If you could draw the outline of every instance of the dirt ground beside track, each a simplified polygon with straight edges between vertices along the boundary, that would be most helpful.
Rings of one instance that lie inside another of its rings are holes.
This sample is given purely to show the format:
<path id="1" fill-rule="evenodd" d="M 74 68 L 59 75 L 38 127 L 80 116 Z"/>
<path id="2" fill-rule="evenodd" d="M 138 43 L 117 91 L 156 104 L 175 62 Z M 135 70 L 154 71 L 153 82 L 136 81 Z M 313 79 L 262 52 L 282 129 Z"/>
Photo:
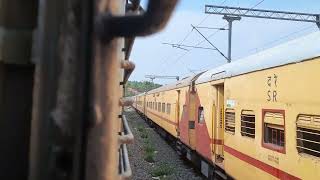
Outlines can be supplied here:
<path id="1" fill-rule="evenodd" d="M 137 180 L 161 179 L 184 180 L 201 180 L 204 178 L 198 173 L 197 173 L 187 161 L 181 159 L 175 150 L 157 133 L 145 123 L 145 121 L 131 108 L 124 111 L 127 119 L 135 138 L 134 144 L 128 146 L 129 159 L 133 173 L 132 179 Z"/>

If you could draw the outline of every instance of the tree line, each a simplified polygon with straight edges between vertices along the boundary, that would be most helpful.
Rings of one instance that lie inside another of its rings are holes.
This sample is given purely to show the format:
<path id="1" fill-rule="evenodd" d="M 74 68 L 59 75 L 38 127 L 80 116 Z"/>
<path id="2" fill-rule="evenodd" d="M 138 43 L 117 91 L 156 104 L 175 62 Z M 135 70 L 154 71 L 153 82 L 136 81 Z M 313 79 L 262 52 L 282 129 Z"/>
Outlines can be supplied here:
<path id="1" fill-rule="evenodd" d="M 153 89 L 160 87 L 161 85 L 159 84 L 147 81 L 128 81 L 126 85 L 125 92 L 125 96 L 133 96 L 137 94 L 152 90 Z"/>

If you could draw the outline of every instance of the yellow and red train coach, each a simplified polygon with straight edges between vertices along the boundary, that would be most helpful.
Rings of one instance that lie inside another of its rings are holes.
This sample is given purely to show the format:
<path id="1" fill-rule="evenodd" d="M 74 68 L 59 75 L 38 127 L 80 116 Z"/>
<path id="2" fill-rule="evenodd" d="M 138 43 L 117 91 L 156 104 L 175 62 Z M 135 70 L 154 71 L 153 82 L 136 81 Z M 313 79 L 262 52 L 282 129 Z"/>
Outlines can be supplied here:
<path id="1" fill-rule="evenodd" d="M 317 32 L 234 62 L 196 75 L 134 97 L 137 109 L 178 141 L 186 152 L 187 157 L 201 167 L 201 172 L 208 177 L 219 176 L 223 178 L 231 177 L 237 179 L 320 179 L 320 42 L 320 33 Z"/>

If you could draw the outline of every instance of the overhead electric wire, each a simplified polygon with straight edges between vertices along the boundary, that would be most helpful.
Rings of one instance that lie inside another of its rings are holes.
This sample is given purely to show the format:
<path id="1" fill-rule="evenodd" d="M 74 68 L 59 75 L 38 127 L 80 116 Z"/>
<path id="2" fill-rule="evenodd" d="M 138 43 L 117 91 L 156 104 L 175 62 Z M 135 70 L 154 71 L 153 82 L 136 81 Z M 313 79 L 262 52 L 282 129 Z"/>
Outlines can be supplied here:
<path id="1" fill-rule="evenodd" d="M 248 50 L 247 52 L 249 53 L 254 51 L 259 52 L 265 49 L 266 49 L 266 47 L 270 45 L 276 43 L 274 42 L 278 42 L 284 39 L 286 39 L 293 36 L 294 35 L 307 30 L 310 29 L 314 28 L 314 25 L 311 25 L 306 27 L 304 26 L 303 25 L 304 28 L 298 30 L 290 33 L 286 35 L 280 37 L 275 40 L 267 42 L 268 43 L 265 43 L 261 46 L 257 48 L 253 48 Z M 240 58 L 239 56 L 238 58 Z"/>
<path id="2" fill-rule="evenodd" d="M 176 59 L 174 62 L 174 64 L 178 63 L 182 58 L 183 57 L 189 53 L 190 52 L 192 51 L 190 50 L 188 51 L 187 51 Z M 209 39 L 216 35 L 220 30 L 218 30 L 208 36 L 206 38 Z M 194 46 L 198 46 L 207 41 L 205 40 L 206 39 L 202 40 L 195 44 Z M 222 28 L 225 28 L 229 25 L 226 25 Z"/>
<path id="3" fill-rule="evenodd" d="M 222 56 L 228 60 L 228 58 L 224 55 L 225 54 L 221 52 L 223 51 L 221 51 L 211 42 L 198 30 L 195 26 L 191 25 L 206 41 L 213 47 L 216 49 L 214 50 L 217 50 Z"/>
<path id="4" fill-rule="evenodd" d="M 193 29 L 191 29 L 191 30 L 184 38 L 179 44 L 181 44 L 190 36 L 193 31 Z M 209 18 L 211 14 L 208 14 L 205 18 L 200 21 L 201 22 L 196 25 L 199 26 L 203 23 Z M 228 0 L 224 0 L 221 4 L 222 5 Z"/>
<path id="5" fill-rule="evenodd" d="M 215 48 L 203 47 L 188 45 L 184 45 L 180 44 L 182 45 L 171 43 L 163 43 L 161 44 L 169 45 L 176 48 L 182 48 L 183 50 L 185 50 L 190 51 L 187 49 L 185 49 L 181 47 L 192 48 L 198 49 L 213 50 L 218 50 Z"/>
<path id="6" fill-rule="evenodd" d="M 190 52 L 191 51 L 188 51 L 186 52 L 181 56 L 178 57 L 175 63 L 175 64 L 181 59 L 183 59 L 181 58 Z M 251 9 L 252 9 L 258 6 L 266 0 L 262 0 L 258 2 L 258 3 L 251 7 Z M 211 38 L 213 36 L 221 30 L 218 30 L 216 31 L 212 34 L 207 37 L 207 39 Z M 201 41 L 194 46 L 197 46 L 201 44 L 207 40 L 203 40 Z M 225 28 L 229 25 L 226 25 L 222 28 Z M 223 4 L 225 1 L 222 3 Z M 209 15 L 211 15 L 210 13 Z"/>
<path id="7" fill-rule="evenodd" d="M 263 47 L 265 47 L 269 45 L 274 43 L 275 42 L 280 41 L 280 40 L 288 38 L 296 34 L 309 29 L 314 28 L 314 25 L 310 25 L 312 26 L 308 26 L 299 30 L 288 34 L 284 36 L 282 36 L 273 41 L 271 41 L 262 45 L 260 48 Z M 205 69 L 209 69 L 214 66 L 216 65 L 214 64 L 210 64 L 200 67 L 199 71 L 204 71 Z M 246 52 L 252 52 L 253 50 L 260 49 L 258 48 L 253 48 Z M 189 74 L 191 73 L 187 73 L 179 76 L 182 77 L 185 75 Z M 240 58 L 242 57 L 238 57 L 238 59 Z"/>
<path id="8" fill-rule="evenodd" d="M 189 30 L 189 34 L 188 32 L 185 37 L 177 44 L 181 44 L 180 45 L 192 34 L 193 30 L 193 27 L 190 32 Z M 208 14 L 205 18 L 200 21 L 201 22 L 196 25 L 199 26 L 203 23 L 209 18 L 211 14 Z M 165 64 L 166 65 L 168 61 L 168 59 L 171 59 L 169 58 L 163 58 L 163 61 L 162 59 L 161 64 Z M 224 0 L 220 5 L 221 5 L 225 4 L 228 0 Z M 221 30 L 219 30 L 213 34 L 212 35 L 216 34 L 219 31 Z M 169 57 L 170 57 L 175 53 L 171 53 Z M 212 36 L 210 35 L 207 37 L 209 38 Z M 201 43 L 200 44 L 204 42 L 206 41 L 201 41 Z M 194 46 L 196 46 L 200 45 L 198 44 L 196 45 Z M 227 27 L 226 25 L 224 28 Z M 178 59 L 180 59 L 179 57 Z"/>
<path id="9" fill-rule="evenodd" d="M 199 29 L 204 29 L 217 30 L 227 30 L 229 29 L 221 28 L 212 27 L 198 26 L 194 26 Z"/>
<path id="10" fill-rule="evenodd" d="M 270 46 L 268 45 L 274 44 L 274 43 L 293 36 L 294 35 L 299 33 L 310 29 L 315 28 L 314 25 L 310 25 L 312 26 L 306 26 L 308 27 L 302 26 L 305 28 L 300 29 L 297 31 L 292 32 L 284 36 L 282 36 L 276 39 L 277 40 L 270 41 L 262 45 L 261 47 L 257 48 L 253 48 L 247 51 L 249 53 L 255 50 L 257 53 L 267 48 L 264 47 Z M 210 70 L 210 67 L 214 66 L 214 64 L 210 64 L 205 66 L 200 67 L 200 70 L 198 71 L 202 71 L 209 68 Z M 240 57 L 235 58 L 238 59 L 242 57 Z M 180 75 L 181 77 L 184 75 Z M 186 73 L 189 74 L 191 73 Z M 316 30 L 318 30 L 317 28 Z"/>
<path id="11" fill-rule="evenodd" d="M 250 8 L 252 9 L 258 6 L 266 0 L 261 0 L 261 1 L 257 3 L 257 4 Z"/>

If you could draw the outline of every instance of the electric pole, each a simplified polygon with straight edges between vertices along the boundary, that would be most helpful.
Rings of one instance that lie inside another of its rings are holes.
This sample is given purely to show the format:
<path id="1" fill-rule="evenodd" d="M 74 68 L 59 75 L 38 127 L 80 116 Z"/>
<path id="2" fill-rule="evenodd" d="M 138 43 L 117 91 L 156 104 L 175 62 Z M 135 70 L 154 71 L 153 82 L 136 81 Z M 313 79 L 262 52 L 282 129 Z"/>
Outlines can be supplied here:
<path id="1" fill-rule="evenodd" d="M 305 22 L 316 23 L 316 24 L 320 30 L 320 14 L 304 13 L 298 12 L 280 11 L 260 9 L 247 8 L 235 7 L 223 6 L 209 5 L 205 5 L 205 13 L 208 14 L 223 15 L 223 19 L 225 19 L 229 24 L 228 47 L 228 57 L 229 61 L 227 62 L 231 62 L 232 38 L 232 22 L 238 20 L 236 21 L 240 21 L 242 16 L 243 17 L 258 18 L 268 19 L 281 20 L 301 22 Z"/>

